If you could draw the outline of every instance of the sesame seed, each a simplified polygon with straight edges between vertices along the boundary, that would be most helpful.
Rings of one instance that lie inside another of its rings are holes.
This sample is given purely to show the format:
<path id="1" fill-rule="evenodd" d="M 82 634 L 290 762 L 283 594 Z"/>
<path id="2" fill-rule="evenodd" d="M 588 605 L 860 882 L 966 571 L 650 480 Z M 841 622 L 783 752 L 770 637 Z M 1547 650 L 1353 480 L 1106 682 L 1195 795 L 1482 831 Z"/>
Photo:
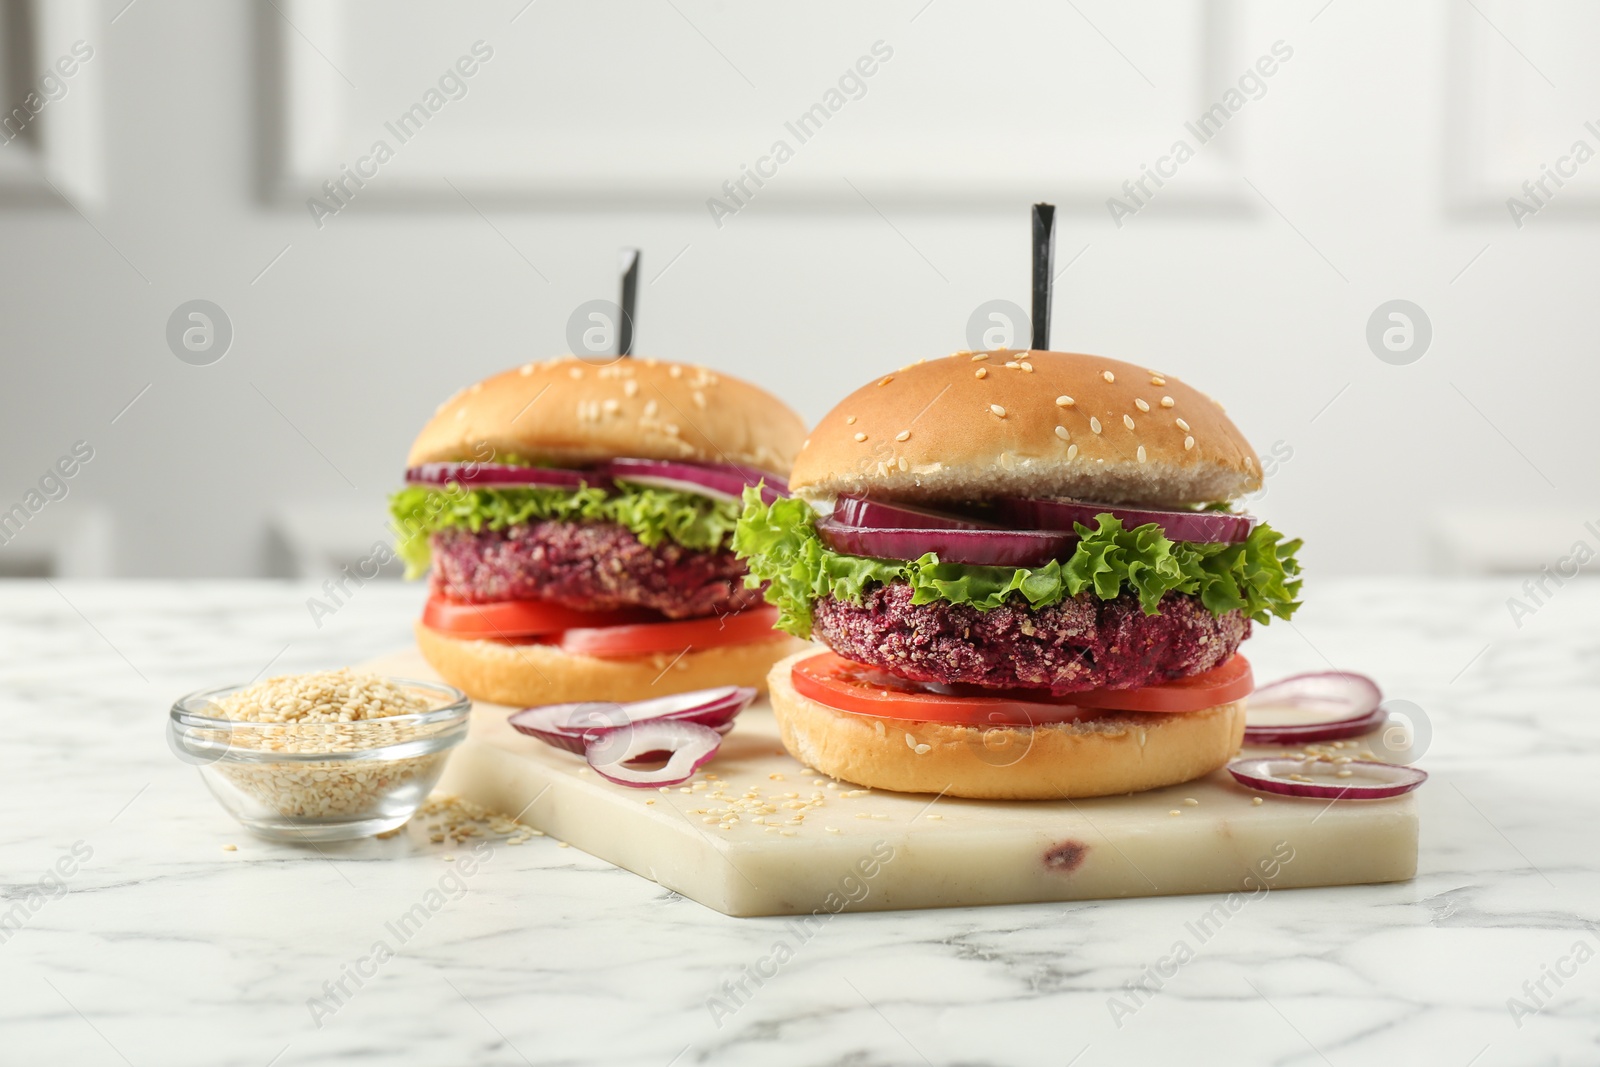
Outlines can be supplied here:
<path id="1" fill-rule="evenodd" d="M 570 377 L 576 380 L 582 378 L 582 369 L 577 367 L 569 368 L 569 373 Z"/>
<path id="2" fill-rule="evenodd" d="M 1018 369 L 1020 365 L 1017 361 L 1008 361 L 1003 365 L 1009 369 Z"/>
<path id="3" fill-rule="evenodd" d="M 614 414 L 618 411 L 620 406 L 619 401 L 613 398 L 608 398 L 603 403 L 602 408 L 606 414 Z"/>
<path id="4" fill-rule="evenodd" d="M 632 379 L 624 381 L 623 389 L 626 396 L 632 397 L 637 394 L 639 387 L 638 382 Z"/>
<path id="5" fill-rule="evenodd" d="M 1102 427 L 1100 422 L 1097 417 L 1092 416 L 1090 420 L 1090 427 L 1093 433 L 1098 434 L 1102 433 Z"/>
<path id="6" fill-rule="evenodd" d="M 1179 816 L 1183 813 L 1178 809 L 1172 809 L 1168 812 L 1170 816 Z"/>
<path id="7" fill-rule="evenodd" d="M 1184 443 L 1184 447 L 1186 451 L 1190 450 L 1194 447 L 1195 439 L 1191 436 L 1186 436 Z"/>
<path id="8" fill-rule="evenodd" d="M 1336 777 L 1343 778 L 1351 777 L 1354 773 L 1349 770 L 1341 770 L 1336 773 Z"/>
<path id="9" fill-rule="evenodd" d="M 1055 427 L 1055 433 L 1060 439 L 1064 441 L 1069 439 L 1069 431 L 1063 426 L 1059 425 Z"/>
<path id="10" fill-rule="evenodd" d="M 1253 470 L 1254 466 L 1254 461 L 1252 457 L 1246 455 L 1245 460 L 1245 466 L 1247 470 Z"/>
<path id="11" fill-rule="evenodd" d="M 534 370 L 534 364 L 528 363 L 519 368 L 519 374 L 523 376 L 531 376 Z"/>
<path id="12" fill-rule="evenodd" d="M 897 467 L 903 472 L 909 471 L 909 464 L 908 460 L 904 455 L 897 458 Z"/>
<path id="13" fill-rule="evenodd" d="M 701 391 L 696 390 L 693 394 L 693 401 L 697 407 L 704 409 L 707 405 L 705 394 Z M 615 403 L 612 400 L 610 403 Z"/>
<path id="14" fill-rule="evenodd" d="M 808 438 L 803 441 L 802 446 L 802 450 L 808 448 L 810 443 L 810 439 Z"/>
<path id="15" fill-rule="evenodd" d="M 1115 377 L 1113 373 L 1108 370 L 1102 372 L 1103 379 L 1108 383 L 1115 383 Z"/>
<path id="16" fill-rule="evenodd" d="M 222 846 L 224 851 L 237 851 L 237 845 L 229 843 Z"/>
<path id="17" fill-rule="evenodd" d="M 895 440 L 901 442 L 908 440 L 911 435 L 910 429 L 902 431 L 896 435 Z"/>
<path id="18" fill-rule="evenodd" d="M 1147 402 L 1142 399 L 1135 398 L 1134 403 L 1136 408 L 1142 412 L 1148 412 L 1150 408 Z"/>
<path id="19" fill-rule="evenodd" d="M 1184 418 L 1179 417 L 1175 420 L 1175 424 L 1187 433 L 1191 428 Z"/>
<path id="20" fill-rule="evenodd" d="M 1135 423 L 1131 416 L 1125 414 L 1123 417 L 1123 421 L 1125 425 L 1129 430 L 1133 430 L 1135 427 Z"/>
<path id="21" fill-rule="evenodd" d="M 996 404 L 989 405 L 989 410 L 998 417 L 1002 418 L 1006 418 L 1006 411 L 1004 407 Z"/>
<path id="22" fill-rule="evenodd" d="M 976 378 L 981 379 L 986 378 L 988 369 L 981 367 L 976 370 L 975 374 Z"/>
<path id="23" fill-rule="evenodd" d="M 1142 444 L 1138 446 L 1136 454 L 1137 462 L 1143 464 L 1147 462 L 1147 454 L 1146 447 Z"/>
<path id="24" fill-rule="evenodd" d="M 847 425 L 852 425 L 856 423 L 857 417 L 853 415 L 847 416 L 846 421 Z"/>
<path id="25" fill-rule="evenodd" d="M 1074 397 L 1063 395 L 1057 397 L 1055 401 L 1057 406 L 1066 407 L 1072 407 L 1075 403 Z"/>
<path id="26" fill-rule="evenodd" d="M 1031 363 L 1026 361 L 1019 362 L 1019 366 L 1024 372 L 1031 373 L 1034 369 Z"/>
<path id="27" fill-rule="evenodd" d="M 1163 396 L 1160 402 L 1161 407 L 1166 408 L 1171 408 L 1176 404 L 1172 397 L 1168 396 Z"/>
<path id="28" fill-rule="evenodd" d="M 854 434 L 854 439 L 857 443 L 867 441 L 867 435 L 861 431 Z"/>
<path id="29" fill-rule="evenodd" d="M 1253 797 L 1251 802 L 1253 806 L 1258 806 L 1263 804 L 1263 798 L 1259 796 Z"/>
<path id="30" fill-rule="evenodd" d="M 675 379 L 682 377 L 682 366 L 674 364 L 668 369 L 669 376 Z"/>
<path id="31" fill-rule="evenodd" d="M 1071 461 L 1075 459 L 1078 453 L 1079 446 L 1076 444 L 1072 444 L 1068 446 L 1067 457 L 1068 461 Z"/>
<path id="32" fill-rule="evenodd" d="M 1200 802 L 1198 799 L 1191 797 L 1186 797 L 1183 801 L 1184 804 L 1188 806 L 1198 806 Z"/>
<path id="33" fill-rule="evenodd" d="M 1161 386 L 1166 384 L 1165 379 L 1158 375 L 1151 375 L 1151 385 Z"/>
<path id="34" fill-rule="evenodd" d="M 878 382 L 879 387 L 885 386 L 893 381 L 893 376 L 886 376 Z"/>
<path id="35" fill-rule="evenodd" d="M 984 352 L 976 353 L 971 356 L 971 361 L 983 361 L 988 359 L 989 357 L 988 353 Z"/>

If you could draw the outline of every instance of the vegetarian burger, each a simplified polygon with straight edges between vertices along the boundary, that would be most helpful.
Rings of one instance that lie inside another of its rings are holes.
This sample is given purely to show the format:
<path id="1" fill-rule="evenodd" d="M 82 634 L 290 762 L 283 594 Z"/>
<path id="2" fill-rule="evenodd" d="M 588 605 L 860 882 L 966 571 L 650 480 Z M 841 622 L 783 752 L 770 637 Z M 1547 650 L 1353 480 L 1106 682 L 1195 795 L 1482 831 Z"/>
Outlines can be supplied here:
<path id="1" fill-rule="evenodd" d="M 390 500 L 401 555 L 412 578 L 432 567 L 429 600 L 415 628 L 421 652 L 444 678 L 479 700 L 525 705 L 584 700 L 626 701 L 725 684 L 763 686 L 768 667 L 800 645 L 772 628 L 778 612 L 765 604 L 730 545 L 742 491 L 751 486 L 756 499 L 775 500 L 803 434 L 803 423 L 782 401 L 750 384 L 697 367 L 646 359 L 623 359 L 602 367 L 569 357 L 522 366 L 468 387 L 441 405 L 411 447 L 405 487 Z"/>
<path id="2" fill-rule="evenodd" d="M 1252 672 L 1237 650 L 1255 622 L 1288 617 L 1298 605 L 1298 546 L 1227 503 L 1262 486 L 1257 455 L 1216 402 L 1172 377 L 1111 359 L 1049 351 L 961 352 L 901 369 L 856 391 L 822 420 L 802 447 L 790 480 L 791 499 L 748 494 L 733 546 L 779 613 L 779 627 L 829 646 L 792 655 L 770 673 L 773 706 L 785 746 L 803 764 L 865 786 L 970 797 L 1050 799 L 1123 793 L 1190 781 L 1223 766 L 1240 748 Z"/>

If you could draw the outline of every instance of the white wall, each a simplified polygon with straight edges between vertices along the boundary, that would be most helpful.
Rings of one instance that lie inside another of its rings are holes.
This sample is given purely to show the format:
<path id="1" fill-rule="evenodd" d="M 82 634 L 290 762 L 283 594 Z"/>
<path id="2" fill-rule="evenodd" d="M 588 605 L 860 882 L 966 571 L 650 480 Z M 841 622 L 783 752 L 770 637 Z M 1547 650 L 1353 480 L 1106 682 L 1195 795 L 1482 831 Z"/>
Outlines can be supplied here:
<path id="1" fill-rule="evenodd" d="M 43 109 L 66 143 L 0 146 L 0 463 L 0 511 L 11 505 L 80 438 L 96 456 L 0 555 L 0 563 L 47 549 L 78 517 L 111 525 L 109 568 L 123 575 L 251 575 L 268 567 L 267 520 L 282 506 L 323 505 L 376 538 L 411 435 L 449 391 L 512 363 L 564 351 L 567 315 L 585 299 L 613 296 L 616 248 L 642 246 L 647 280 L 688 248 L 641 296 L 638 351 L 701 361 L 783 392 L 810 419 L 877 371 L 963 347 L 969 312 L 996 296 L 1027 304 L 1027 202 L 1052 198 L 1062 206 L 1057 263 L 1082 254 L 1058 282 L 1054 346 L 1136 360 L 1184 377 L 1220 398 L 1260 449 L 1291 448 L 1258 510 L 1305 539 L 1312 574 L 1428 569 L 1438 513 L 1465 505 L 1486 507 L 1511 541 L 1532 537 L 1519 512 L 1548 512 L 1540 535 L 1564 547 L 1600 512 L 1600 475 L 1586 446 L 1600 375 L 1591 356 L 1599 163 L 1588 165 L 1519 229 L 1503 201 L 1587 132 L 1600 100 L 1580 44 L 1597 19 L 1573 4 L 1313 2 L 1140 6 L 938 0 L 771 10 L 687 0 L 579 5 L 558 0 L 450 5 L 442 15 L 413 6 L 246 0 L 87 0 L 37 33 L 36 67 L 81 37 L 95 49 L 64 97 Z M 478 38 L 496 55 L 347 208 L 318 229 L 305 206 L 307 179 L 334 174 Z M 704 201 L 880 38 L 896 55 L 746 209 L 714 226 Z M 1150 205 L 1116 227 L 1104 204 L 1276 40 L 1294 55 Z M 220 304 L 236 332 L 228 355 L 210 367 L 180 363 L 164 340 L 169 313 L 195 297 Z M 1380 363 L 1364 340 L 1368 315 L 1394 297 L 1416 301 L 1433 321 L 1432 348 L 1408 367 Z"/>

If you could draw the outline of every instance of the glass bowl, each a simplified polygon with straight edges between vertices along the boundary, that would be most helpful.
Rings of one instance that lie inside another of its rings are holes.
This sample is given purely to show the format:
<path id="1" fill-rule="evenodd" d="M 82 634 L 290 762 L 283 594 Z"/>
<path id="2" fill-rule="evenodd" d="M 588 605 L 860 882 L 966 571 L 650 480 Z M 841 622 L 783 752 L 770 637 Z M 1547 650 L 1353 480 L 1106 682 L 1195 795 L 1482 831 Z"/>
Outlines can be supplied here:
<path id="1" fill-rule="evenodd" d="M 442 773 L 450 750 L 466 737 L 471 704 L 463 692 L 447 685 L 390 676 L 384 680 L 435 705 L 427 712 L 337 723 L 271 723 L 236 721 L 222 717 L 214 702 L 247 687 L 241 684 L 198 691 L 179 699 L 170 710 L 168 744 L 179 758 L 198 767 L 201 778 L 225 809 L 249 830 L 268 839 L 290 842 L 323 842 L 368 837 L 402 826 L 423 803 Z"/>

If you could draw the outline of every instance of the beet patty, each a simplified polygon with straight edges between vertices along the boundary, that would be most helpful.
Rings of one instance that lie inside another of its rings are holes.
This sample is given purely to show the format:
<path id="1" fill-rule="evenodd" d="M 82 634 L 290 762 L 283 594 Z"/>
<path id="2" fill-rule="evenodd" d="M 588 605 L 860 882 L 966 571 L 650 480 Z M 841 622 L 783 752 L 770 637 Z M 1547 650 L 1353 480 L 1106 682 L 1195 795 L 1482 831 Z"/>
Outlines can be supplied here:
<path id="1" fill-rule="evenodd" d="M 609 523 L 545 521 L 495 530 L 445 529 L 432 534 L 433 592 L 454 601 L 476 603 L 523 599 L 548 601 L 583 610 L 613 610 L 632 607 L 651 609 L 673 619 L 694 618 L 740 610 L 761 603 L 762 591 L 743 588 L 746 566 L 729 551 L 692 551 L 666 538 L 653 547 L 646 546 L 626 527 Z"/>
<path id="2" fill-rule="evenodd" d="M 1035 611 L 1018 595 L 1007 605 L 987 611 L 941 601 L 913 606 L 911 586 L 896 582 L 870 589 L 860 605 L 825 597 L 813 604 L 815 636 L 843 657 L 913 680 L 949 684 L 1050 689 L 1058 693 L 1104 688 L 1136 688 L 1201 673 L 1225 663 L 1250 631 L 1250 621 L 1239 611 L 1214 616 L 1195 597 L 1170 592 L 1160 600 L 1157 613 L 1145 616 L 1136 597 L 1126 593 L 1108 602 L 1084 594 Z"/>

